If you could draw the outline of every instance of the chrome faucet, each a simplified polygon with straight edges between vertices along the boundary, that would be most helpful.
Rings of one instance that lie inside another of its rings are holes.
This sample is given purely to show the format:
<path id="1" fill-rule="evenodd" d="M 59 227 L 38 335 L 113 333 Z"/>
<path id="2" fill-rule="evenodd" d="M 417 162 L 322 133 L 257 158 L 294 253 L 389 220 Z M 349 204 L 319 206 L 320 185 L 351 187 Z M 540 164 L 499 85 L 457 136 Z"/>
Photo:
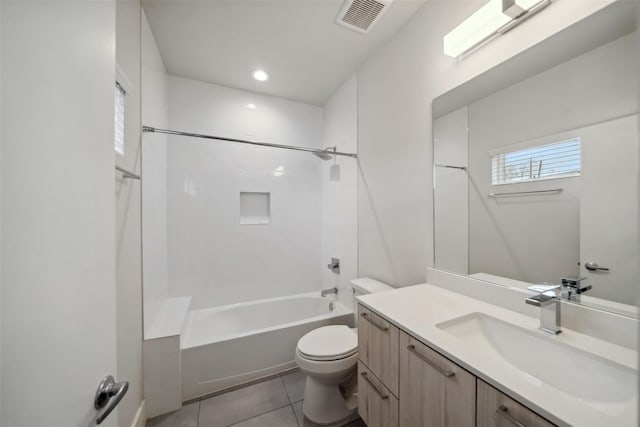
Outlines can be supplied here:
<path id="1" fill-rule="evenodd" d="M 577 276 L 570 276 L 562 278 L 561 300 L 563 299 L 576 302 L 580 302 L 582 293 L 586 292 L 593 287 L 590 285 L 583 286 L 581 282 L 587 279 L 586 278 Z"/>
<path id="2" fill-rule="evenodd" d="M 338 292 L 338 291 L 337 287 L 333 287 L 333 288 L 321 290 L 321 297 L 324 297 L 329 294 L 337 294 Z"/>
<path id="3" fill-rule="evenodd" d="M 559 296 L 556 292 L 562 286 L 545 283 L 528 287 L 528 289 L 539 293 L 538 295 L 532 296 L 526 299 L 526 303 L 540 308 L 540 330 L 554 335 L 561 332 L 561 306 Z"/>

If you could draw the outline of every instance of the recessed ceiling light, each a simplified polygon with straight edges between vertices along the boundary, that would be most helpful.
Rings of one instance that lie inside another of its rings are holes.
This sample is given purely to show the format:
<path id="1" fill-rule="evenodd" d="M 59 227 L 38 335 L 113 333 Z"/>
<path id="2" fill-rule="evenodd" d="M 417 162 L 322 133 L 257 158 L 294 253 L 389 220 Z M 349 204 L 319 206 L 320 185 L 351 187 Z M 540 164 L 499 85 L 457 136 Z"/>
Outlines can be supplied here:
<path id="1" fill-rule="evenodd" d="M 256 80 L 261 81 L 266 81 L 269 77 L 267 73 L 264 71 L 259 69 L 255 71 L 254 70 L 253 76 Z"/>
<path id="2" fill-rule="evenodd" d="M 246 105 L 247 110 L 248 109 L 255 110 L 257 108 L 256 104 L 250 103 Z"/>

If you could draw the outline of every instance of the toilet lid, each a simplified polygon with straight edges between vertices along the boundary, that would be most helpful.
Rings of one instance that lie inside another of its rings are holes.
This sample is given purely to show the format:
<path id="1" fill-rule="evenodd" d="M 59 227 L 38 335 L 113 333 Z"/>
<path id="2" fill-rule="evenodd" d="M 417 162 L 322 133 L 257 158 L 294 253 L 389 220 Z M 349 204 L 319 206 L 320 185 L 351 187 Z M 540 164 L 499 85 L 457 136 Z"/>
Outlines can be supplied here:
<path id="1" fill-rule="evenodd" d="M 298 342 L 297 349 L 304 357 L 314 360 L 334 360 L 347 357 L 357 352 L 357 336 L 352 329 L 344 325 L 332 325 L 318 328 L 304 335 Z"/>

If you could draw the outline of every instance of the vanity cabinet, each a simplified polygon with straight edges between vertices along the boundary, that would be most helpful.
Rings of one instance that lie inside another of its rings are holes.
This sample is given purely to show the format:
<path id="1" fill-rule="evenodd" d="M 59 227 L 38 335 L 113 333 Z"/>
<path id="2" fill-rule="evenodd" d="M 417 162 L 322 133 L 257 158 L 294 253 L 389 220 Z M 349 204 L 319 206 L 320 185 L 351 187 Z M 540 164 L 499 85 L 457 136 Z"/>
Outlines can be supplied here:
<path id="1" fill-rule="evenodd" d="M 555 425 L 499 391 L 362 305 L 358 303 L 358 406 L 359 414 L 368 427 L 548 427 Z"/>
<path id="2" fill-rule="evenodd" d="M 361 417 L 368 427 L 398 427 L 398 400 L 380 380 L 360 361 L 358 364 L 358 409 Z"/>
<path id="3" fill-rule="evenodd" d="M 507 396 L 478 378 L 477 383 L 477 427 L 512 427 L 516 426 L 539 427 L 551 427 L 555 425 L 553 424 Z"/>
<path id="4" fill-rule="evenodd" d="M 395 326 L 378 315 L 369 310 L 362 305 L 358 305 L 358 352 L 359 358 L 373 374 L 384 383 L 394 396 L 398 396 L 398 351 L 399 329 Z"/>
<path id="5" fill-rule="evenodd" d="M 421 426 L 448 427 L 474 426 L 476 417 L 476 377 L 404 332 L 400 332 L 400 390 L 399 423 L 400 427 L 417 427 Z"/>

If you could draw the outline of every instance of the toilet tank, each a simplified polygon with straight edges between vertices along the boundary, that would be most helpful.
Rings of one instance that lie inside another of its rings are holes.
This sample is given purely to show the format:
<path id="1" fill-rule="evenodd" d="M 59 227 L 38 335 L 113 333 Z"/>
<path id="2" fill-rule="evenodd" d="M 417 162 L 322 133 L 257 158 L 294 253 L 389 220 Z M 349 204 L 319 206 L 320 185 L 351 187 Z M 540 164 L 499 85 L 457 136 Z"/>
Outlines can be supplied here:
<path id="1" fill-rule="evenodd" d="M 361 278 L 352 279 L 351 281 L 352 289 L 353 287 L 354 296 L 358 296 L 363 295 L 393 290 L 394 288 L 387 284 L 371 278 L 365 277 Z M 358 322 L 357 305 L 357 301 L 354 301 L 355 304 L 354 309 L 354 327 L 358 328 L 357 327 Z"/>

